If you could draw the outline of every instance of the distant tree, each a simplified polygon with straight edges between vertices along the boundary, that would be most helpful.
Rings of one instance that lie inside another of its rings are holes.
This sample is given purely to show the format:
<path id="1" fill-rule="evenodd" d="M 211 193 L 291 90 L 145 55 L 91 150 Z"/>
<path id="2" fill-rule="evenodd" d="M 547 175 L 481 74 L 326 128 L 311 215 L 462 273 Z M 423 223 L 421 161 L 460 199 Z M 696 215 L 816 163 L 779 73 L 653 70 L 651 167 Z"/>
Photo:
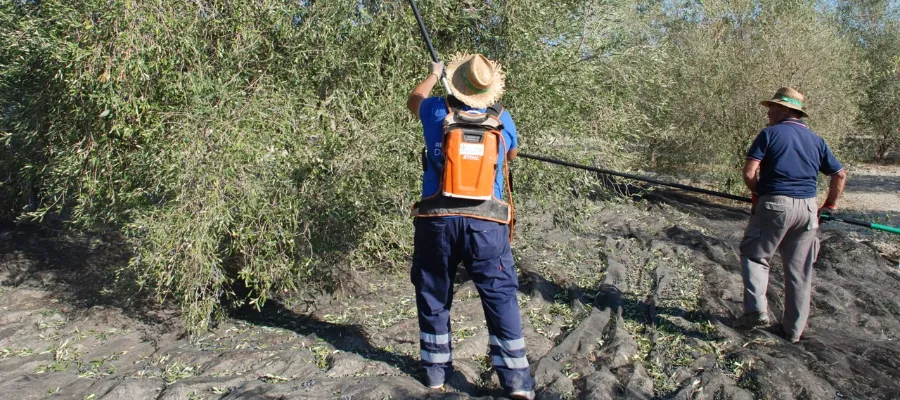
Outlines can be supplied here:
<path id="1" fill-rule="evenodd" d="M 898 64 L 900 57 L 900 3 L 888 0 L 865 0 L 861 1 L 842 1 L 835 3 L 844 30 L 862 50 L 866 72 L 857 83 L 865 90 L 865 97 L 860 104 L 861 115 L 859 119 L 860 131 L 873 137 L 866 147 L 871 152 L 871 157 L 878 161 L 883 161 L 892 150 L 897 151 L 900 146 L 900 76 Z"/>
<path id="2" fill-rule="evenodd" d="M 629 76 L 629 81 L 643 82 L 647 86 L 635 101 L 646 118 L 642 141 L 651 167 L 673 171 L 686 171 L 716 177 L 730 189 L 741 190 L 740 179 L 733 179 L 743 161 L 748 144 L 765 123 L 765 111 L 757 102 L 771 96 L 779 86 L 792 86 L 807 94 L 807 107 L 813 129 L 834 144 L 840 143 L 846 134 L 852 130 L 861 91 L 854 87 L 857 72 L 858 52 L 838 32 L 839 27 L 828 13 L 820 12 L 813 1 L 751 1 L 712 0 L 701 2 L 681 2 L 661 4 L 647 12 L 648 25 L 657 27 L 653 40 L 660 48 Z"/>

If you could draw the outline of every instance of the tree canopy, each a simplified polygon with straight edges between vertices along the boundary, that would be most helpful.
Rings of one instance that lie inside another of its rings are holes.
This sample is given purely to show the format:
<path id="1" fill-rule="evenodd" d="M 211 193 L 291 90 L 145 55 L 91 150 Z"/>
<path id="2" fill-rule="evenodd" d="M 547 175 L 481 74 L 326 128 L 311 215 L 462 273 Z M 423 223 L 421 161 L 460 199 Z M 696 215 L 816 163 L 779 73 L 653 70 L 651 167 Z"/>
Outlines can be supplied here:
<path id="1" fill-rule="evenodd" d="M 192 328 L 204 329 L 226 301 L 258 305 L 278 293 L 337 289 L 356 268 L 402 268 L 411 249 L 408 208 L 418 195 L 420 128 L 403 107 L 409 90 L 427 74 L 428 55 L 406 1 L 222 0 L 173 1 L 155 0 L 13 0 L 0 3 L 0 163 L 0 217 L 62 222 L 77 229 L 114 230 L 127 236 L 135 254 L 129 267 L 139 277 L 139 284 L 180 303 Z M 709 1 L 563 0 L 559 1 L 423 0 L 418 3 L 439 54 L 445 59 L 458 52 L 481 52 L 502 62 L 508 74 L 506 103 L 519 127 L 523 150 L 616 168 L 704 175 L 727 190 L 740 191 L 738 170 L 749 142 L 764 125 L 764 112 L 757 104 L 781 86 L 792 86 L 807 94 L 811 127 L 842 155 L 881 159 L 897 148 L 900 134 L 900 22 L 896 1 L 713 0 Z M 521 162 L 517 167 L 518 196 L 552 207 L 580 174 Z"/>

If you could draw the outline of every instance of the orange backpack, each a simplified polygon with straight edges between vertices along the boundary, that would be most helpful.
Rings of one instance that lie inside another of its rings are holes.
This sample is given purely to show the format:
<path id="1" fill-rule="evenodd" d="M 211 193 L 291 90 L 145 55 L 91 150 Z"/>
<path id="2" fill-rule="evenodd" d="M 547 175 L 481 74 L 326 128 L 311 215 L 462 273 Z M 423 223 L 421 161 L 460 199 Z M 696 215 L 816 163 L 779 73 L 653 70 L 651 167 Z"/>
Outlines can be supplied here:
<path id="1" fill-rule="evenodd" d="M 443 196 L 476 200 L 490 200 L 493 196 L 499 158 L 499 152 L 505 150 L 505 143 L 502 133 L 502 123 L 498 120 L 503 108 L 499 105 L 493 105 L 484 113 L 474 113 L 451 109 L 444 122 L 444 136 L 442 150 L 444 157 L 444 165 L 441 182 L 441 191 Z"/>
<path id="2" fill-rule="evenodd" d="M 441 146 L 441 151 L 443 158 L 443 168 L 439 168 L 423 151 L 423 168 L 430 166 L 440 173 L 440 190 L 434 195 L 417 202 L 413 207 L 412 215 L 418 217 L 434 217 L 454 215 L 473 217 L 508 224 L 513 222 L 512 194 L 510 189 L 507 160 L 504 156 L 504 164 L 501 169 L 498 164 L 501 151 L 506 151 L 506 145 L 502 132 L 503 126 L 499 118 L 503 111 L 501 104 L 493 104 L 483 113 L 462 110 L 451 106 L 452 97 L 448 102 L 448 114 L 443 123 L 443 140 Z M 503 173 L 506 181 L 509 204 L 494 196 L 494 186 L 498 172 Z"/>

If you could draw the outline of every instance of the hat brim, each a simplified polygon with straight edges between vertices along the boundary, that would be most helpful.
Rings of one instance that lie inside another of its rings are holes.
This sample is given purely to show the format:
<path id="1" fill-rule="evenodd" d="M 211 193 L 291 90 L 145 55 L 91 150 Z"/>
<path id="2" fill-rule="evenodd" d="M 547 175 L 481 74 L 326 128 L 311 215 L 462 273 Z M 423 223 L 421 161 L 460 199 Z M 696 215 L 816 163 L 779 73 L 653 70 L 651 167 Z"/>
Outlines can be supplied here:
<path id="1" fill-rule="evenodd" d="M 804 117 L 808 117 L 808 113 L 801 108 L 793 104 L 786 102 L 778 100 L 764 100 L 759 103 L 761 106 L 768 107 L 772 105 L 772 104 L 776 104 L 797 111 Z"/>
<path id="2" fill-rule="evenodd" d="M 461 66 L 476 56 L 469 54 L 458 54 L 449 62 L 446 68 L 446 74 L 454 97 L 470 107 L 477 108 L 485 108 L 497 103 L 505 91 L 505 74 L 499 64 L 491 60 L 495 73 L 494 79 L 490 86 L 483 92 L 479 92 L 469 86 L 466 82 Z"/>

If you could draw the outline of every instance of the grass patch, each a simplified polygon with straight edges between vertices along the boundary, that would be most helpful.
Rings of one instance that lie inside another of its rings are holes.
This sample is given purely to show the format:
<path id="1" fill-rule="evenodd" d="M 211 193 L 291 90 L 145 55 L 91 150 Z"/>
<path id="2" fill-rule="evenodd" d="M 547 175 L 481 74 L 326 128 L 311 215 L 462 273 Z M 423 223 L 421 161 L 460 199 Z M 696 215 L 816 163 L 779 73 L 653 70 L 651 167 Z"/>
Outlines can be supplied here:
<path id="1" fill-rule="evenodd" d="M 42 354 L 53 353 L 53 361 L 48 364 L 40 366 L 34 369 L 34 373 L 40 374 L 50 372 L 57 372 L 66 370 L 72 362 L 80 367 L 82 363 L 80 359 L 84 354 L 73 346 L 74 343 L 83 339 L 83 336 L 77 336 L 73 338 L 68 338 L 56 346 L 50 348 Z"/>
<path id="2" fill-rule="evenodd" d="M 126 354 L 123 352 L 121 353 L 117 353 L 98 359 L 90 361 L 88 364 L 80 366 L 79 371 L 79 378 L 92 378 L 94 379 L 115 374 L 118 370 L 116 366 L 109 362 L 118 360 L 121 355 Z"/>
<path id="3" fill-rule="evenodd" d="M 26 357 L 30 356 L 34 354 L 34 350 L 26 347 L 18 348 L 2 347 L 4 348 L 0 348 L 0 359 L 4 358 L 17 357 Z"/>
<path id="4" fill-rule="evenodd" d="M 162 377 L 167 385 L 170 385 L 180 380 L 186 379 L 197 375 L 198 371 L 198 367 L 177 362 L 166 365 L 162 372 Z"/>

